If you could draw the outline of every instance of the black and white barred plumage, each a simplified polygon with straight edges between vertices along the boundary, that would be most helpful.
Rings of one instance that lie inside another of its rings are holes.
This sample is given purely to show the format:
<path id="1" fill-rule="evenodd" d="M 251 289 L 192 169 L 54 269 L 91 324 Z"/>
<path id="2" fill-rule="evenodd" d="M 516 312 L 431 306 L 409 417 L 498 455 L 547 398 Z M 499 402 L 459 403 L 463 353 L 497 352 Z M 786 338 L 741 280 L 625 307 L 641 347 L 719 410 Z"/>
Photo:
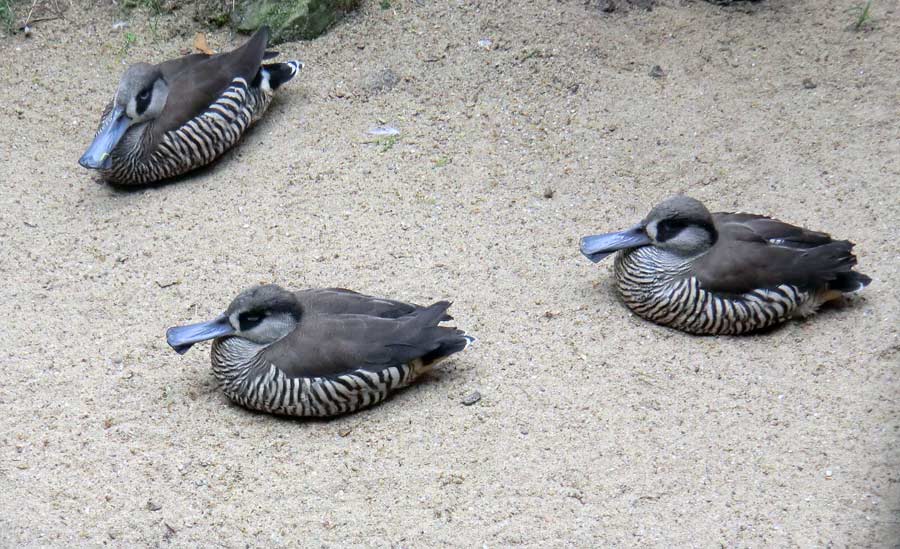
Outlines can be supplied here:
<path id="1" fill-rule="evenodd" d="M 356 411 L 381 402 L 395 391 L 408 386 L 432 367 L 434 363 L 425 365 L 420 358 L 405 364 L 392 365 L 376 371 L 357 369 L 330 376 L 290 376 L 273 364 L 265 361 L 261 352 L 265 346 L 235 336 L 214 340 L 211 353 L 212 370 L 224 394 L 232 401 L 246 408 L 274 414 L 307 417 L 328 417 Z"/>
<path id="2" fill-rule="evenodd" d="M 616 255 L 614 270 L 617 287 L 625 304 L 639 316 L 657 323 L 691 333 L 700 334 L 736 335 L 761 329 L 778 324 L 795 316 L 805 316 L 815 311 L 824 300 L 820 293 L 802 291 L 795 285 L 782 284 L 772 288 L 762 288 L 739 294 L 724 294 L 704 289 L 698 278 L 690 275 L 690 262 L 675 260 L 651 246 L 625 250 Z"/>

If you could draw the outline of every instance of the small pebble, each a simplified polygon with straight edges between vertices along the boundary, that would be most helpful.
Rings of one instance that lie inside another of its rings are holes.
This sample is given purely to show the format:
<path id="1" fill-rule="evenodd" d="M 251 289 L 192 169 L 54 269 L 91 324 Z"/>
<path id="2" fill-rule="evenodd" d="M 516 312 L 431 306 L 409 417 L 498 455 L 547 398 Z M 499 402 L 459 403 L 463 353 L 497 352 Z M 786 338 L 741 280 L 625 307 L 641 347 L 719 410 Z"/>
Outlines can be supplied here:
<path id="1" fill-rule="evenodd" d="M 493 43 L 492 40 L 486 38 L 478 41 L 478 46 L 484 49 L 490 49 Z"/>
<path id="2" fill-rule="evenodd" d="M 549 187 L 545 189 L 543 194 L 544 198 L 549 199 L 553 198 L 555 194 L 555 190 L 552 188 L 550 188 Z"/>
<path id="3" fill-rule="evenodd" d="M 481 395 L 479 391 L 475 391 L 464 398 L 461 402 L 464 406 L 469 406 L 473 405 L 481 400 Z"/>
<path id="4" fill-rule="evenodd" d="M 656 78 L 661 78 L 666 76 L 665 71 L 659 65 L 655 65 L 650 69 L 649 76 Z"/>
<path id="5" fill-rule="evenodd" d="M 818 86 L 817 85 L 811 78 L 805 78 L 802 82 L 804 89 L 814 89 Z"/>
<path id="6" fill-rule="evenodd" d="M 156 503 L 151 500 L 148 500 L 147 505 L 147 509 L 154 512 L 158 511 L 162 509 L 162 506 Z"/>

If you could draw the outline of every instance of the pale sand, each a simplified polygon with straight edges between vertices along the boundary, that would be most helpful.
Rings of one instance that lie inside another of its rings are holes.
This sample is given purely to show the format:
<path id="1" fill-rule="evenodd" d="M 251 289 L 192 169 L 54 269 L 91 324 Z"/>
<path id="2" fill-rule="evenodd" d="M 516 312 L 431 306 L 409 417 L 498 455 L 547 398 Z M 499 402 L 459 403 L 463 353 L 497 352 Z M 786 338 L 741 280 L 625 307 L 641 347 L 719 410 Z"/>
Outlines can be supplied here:
<path id="1" fill-rule="evenodd" d="M 37 24 L 32 38 L 2 37 L 0 75 L 0 236 L 4 284 L 0 402 L 0 546 L 306 545 L 427 546 L 892 546 L 900 540 L 900 485 L 897 273 L 900 212 L 900 7 L 877 1 L 875 31 L 848 32 L 847 1 L 768 2 L 739 10 L 671 0 L 651 12 L 632 10 L 606 15 L 578 0 L 559 2 L 396 2 L 386 11 L 373 0 L 318 41 L 280 45 L 282 59 L 301 58 L 307 66 L 243 143 L 210 169 L 170 185 L 133 192 L 116 191 L 76 164 L 122 71 L 123 32 L 110 29 L 124 15 L 107 2 L 74 5 L 67 19 Z M 332 421 L 298 421 L 251 413 L 230 404 L 214 385 L 205 344 L 181 358 L 164 343 L 166 327 L 217 315 L 240 289 L 262 280 L 293 287 L 338 286 L 421 303 L 451 298 L 458 323 L 480 340 L 426 381 L 373 409 Z M 622 307 L 611 284 L 611 261 L 592 266 L 576 249 L 580 235 L 628 227 L 663 197 L 685 191 L 717 210 L 739 209 L 767 214 L 856 241 L 861 270 L 875 280 L 854 302 L 764 335 L 739 338 L 696 338 L 643 322 Z M 155 41 L 146 16 L 130 18 L 137 40 L 124 59 L 162 61 L 189 47 L 197 26 L 182 11 L 160 20 Z M 403 134 L 391 148 L 365 134 L 381 122 L 395 125 Z M 225 50 L 246 39 L 221 32 L 208 36 L 212 47 Z M 386 68 L 399 77 L 393 88 L 378 85 Z M 460 401 L 476 389 L 484 398 L 472 407 Z M 660 64 L 667 77 L 650 78 L 651 66 Z"/>

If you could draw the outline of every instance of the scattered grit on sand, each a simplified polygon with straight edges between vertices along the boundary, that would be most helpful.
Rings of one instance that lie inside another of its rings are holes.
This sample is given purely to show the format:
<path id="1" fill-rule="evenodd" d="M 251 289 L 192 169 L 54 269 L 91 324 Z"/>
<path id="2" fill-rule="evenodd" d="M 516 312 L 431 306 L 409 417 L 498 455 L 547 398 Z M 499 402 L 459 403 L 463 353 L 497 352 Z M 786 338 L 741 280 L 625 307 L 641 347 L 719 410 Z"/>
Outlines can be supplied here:
<path id="1" fill-rule="evenodd" d="M 3 37 L 0 71 L 0 267 L 3 277 L 0 407 L 0 545 L 5 546 L 568 546 L 895 546 L 900 538 L 900 401 L 897 276 L 900 167 L 900 7 L 877 1 L 875 29 L 853 33 L 845 1 L 768 2 L 726 10 L 703 2 L 665 0 L 652 12 L 634 9 L 607 14 L 579 0 L 551 2 L 392 2 L 389 10 L 372 0 L 318 41 L 281 44 L 282 59 L 299 58 L 308 63 L 243 143 L 211 168 L 169 185 L 134 191 L 115 190 L 76 164 L 127 61 L 170 59 L 189 46 L 197 27 L 186 16 L 128 17 L 108 2 L 75 2 L 65 19 L 39 23 L 31 38 Z M 214 385 L 205 344 L 180 357 L 165 345 L 165 328 L 217 315 L 240 289 L 264 280 L 295 288 L 334 285 L 417 302 L 452 298 L 455 318 L 480 341 L 418 385 L 375 408 L 331 421 L 297 421 L 252 413 L 230 404 Z M 576 250 L 580 235 L 628 227 L 664 197 L 683 190 L 718 210 L 740 209 L 767 214 L 856 241 L 860 269 L 875 280 L 854 302 L 764 335 L 737 338 L 692 337 L 641 321 L 621 306 L 611 283 L 611 261 L 592 266 Z M 379 141 L 365 132 L 380 123 L 398 127 L 400 139 Z M 245 37 L 211 33 L 211 47 L 229 50 Z M 475 390 L 484 398 L 469 407 L 460 402 Z M 126 51 L 125 31 L 137 38 Z M 128 29 L 112 29 L 125 16 Z"/>

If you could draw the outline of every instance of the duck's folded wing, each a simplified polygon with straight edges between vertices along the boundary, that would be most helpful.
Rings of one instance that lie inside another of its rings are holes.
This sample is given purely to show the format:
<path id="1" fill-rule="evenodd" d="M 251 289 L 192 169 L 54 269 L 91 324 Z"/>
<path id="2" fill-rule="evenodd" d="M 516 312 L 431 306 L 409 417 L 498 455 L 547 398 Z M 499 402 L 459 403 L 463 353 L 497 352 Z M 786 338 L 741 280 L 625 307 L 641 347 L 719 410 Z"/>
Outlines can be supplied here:
<path id="1" fill-rule="evenodd" d="M 811 231 L 773 219 L 749 214 L 716 214 L 715 222 L 720 237 L 711 250 L 694 264 L 694 274 L 704 289 L 722 293 L 738 294 L 790 284 L 805 290 L 820 288 L 843 273 L 850 271 L 857 261 L 852 251 L 853 244 L 848 241 L 835 241 L 825 233 Z"/>
<path id="2" fill-rule="evenodd" d="M 399 318 L 424 308 L 419 305 L 365 295 L 354 291 L 340 288 L 326 288 L 324 289 L 309 289 L 296 292 L 297 297 L 305 311 L 314 314 L 336 315 L 351 314 L 387 318 Z M 440 320 L 444 321 L 453 319 L 450 315 L 445 314 Z"/>
<path id="3" fill-rule="evenodd" d="M 409 362 L 445 348 L 464 348 L 466 341 L 460 330 L 437 326 L 449 306 L 449 302 L 440 302 L 409 315 L 396 319 L 358 315 L 312 316 L 302 319 L 296 330 L 266 349 L 264 359 L 277 367 L 290 377 L 335 376 L 359 369 L 375 371 Z"/>
<path id="4" fill-rule="evenodd" d="M 164 75 L 168 72 L 169 97 L 162 114 L 156 121 L 155 126 L 161 132 L 177 129 L 209 107 L 228 87 L 236 77 L 243 78 L 249 85 L 255 77 L 262 62 L 268 37 L 268 28 L 262 27 L 242 46 L 230 52 L 209 56 L 202 54 L 193 54 L 172 62 L 166 62 L 160 68 L 165 68 Z"/>
<path id="5" fill-rule="evenodd" d="M 158 67 L 163 76 L 167 82 L 172 82 L 184 71 L 189 71 L 200 63 L 211 58 L 210 54 L 196 53 L 187 55 L 160 63 Z"/>
<path id="6" fill-rule="evenodd" d="M 779 220 L 764 216 L 744 213 L 716 213 L 714 217 L 717 227 L 740 238 L 748 240 L 766 240 L 771 244 L 800 249 L 807 249 L 827 244 L 833 241 L 829 234 L 822 232 L 814 231 L 786 223 Z"/>

